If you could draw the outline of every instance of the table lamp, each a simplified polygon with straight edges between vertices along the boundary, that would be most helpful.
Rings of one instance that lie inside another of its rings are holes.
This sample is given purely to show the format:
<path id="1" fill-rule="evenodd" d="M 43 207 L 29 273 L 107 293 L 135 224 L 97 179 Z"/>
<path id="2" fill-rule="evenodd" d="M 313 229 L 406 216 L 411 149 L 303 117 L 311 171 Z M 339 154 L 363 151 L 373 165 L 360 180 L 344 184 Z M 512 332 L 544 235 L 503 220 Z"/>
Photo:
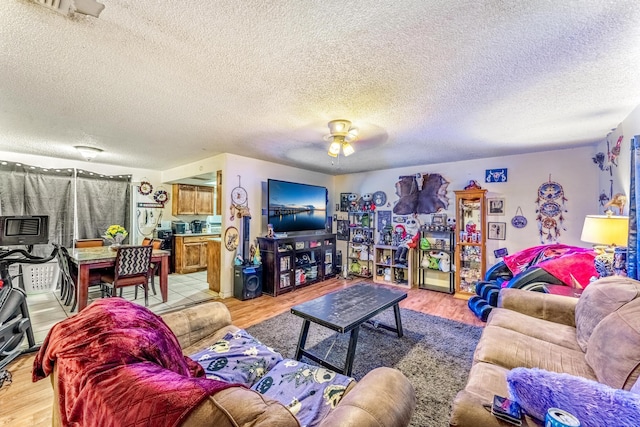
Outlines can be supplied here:
<path id="1" fill-rule="evenodd" d="M 614 252 L 616 252 L 619 259 L 616 263 L 616 275 L 626 275 L 626 248 L 628 241 L 629 216 L 614 216 L 611 211 L 607 211 L 605 215 L 586 215 L 581 236 L 582 241 L 594 244 L 594 249 L 598 254 L 595 259 L 595 267 L 600 277 L 606 277 L 614 274 Z"/>

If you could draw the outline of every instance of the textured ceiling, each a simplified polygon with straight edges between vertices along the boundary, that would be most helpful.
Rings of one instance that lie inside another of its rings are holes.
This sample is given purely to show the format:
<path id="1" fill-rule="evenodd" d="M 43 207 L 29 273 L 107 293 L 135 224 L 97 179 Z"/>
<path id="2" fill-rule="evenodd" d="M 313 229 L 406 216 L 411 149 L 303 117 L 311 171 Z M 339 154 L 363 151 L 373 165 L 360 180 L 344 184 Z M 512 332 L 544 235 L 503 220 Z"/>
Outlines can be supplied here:
<path id="1" fill-rule="evenodd" d="M 530 1 L 427 0 L 399 1 L 359 0 L 214 1 L 102 0 L 106 7 L 98 19 L 83 15 L 63 16 L 28 0 L 1 0 L 0 9 L 0 150 L 79 160 L 73 145 L 92 145 L 106 150 L 94 162 L 164 170 L 226 152 L 333 174 L 338 174 L 597 144 L 640 103 L 640 9 L 636 0 Z M 361 139 L 354 143 L 356 154 L 336 159 L 327 156 L 327 121 L 337 118 L 349 119 L 360 129 Z"/>

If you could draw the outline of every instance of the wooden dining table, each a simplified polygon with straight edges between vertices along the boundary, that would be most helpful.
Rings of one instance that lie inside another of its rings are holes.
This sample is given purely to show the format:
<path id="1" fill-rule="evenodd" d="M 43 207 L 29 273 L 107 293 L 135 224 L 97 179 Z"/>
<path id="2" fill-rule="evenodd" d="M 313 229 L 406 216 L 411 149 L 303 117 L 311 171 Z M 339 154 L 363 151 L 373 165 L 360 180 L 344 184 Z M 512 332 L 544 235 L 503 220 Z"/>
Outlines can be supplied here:
<path id="1" fill-rule="evenodd" d="M 101 247 L 92 247 L 68 249 L 71 259 L 78 267 L 78 277 L 77 292 L 78 312 L 85 308 L 88 302 L 88 294 L 90 270 L 106 268 L 115 266 L 115 260 L 117 251 L 106 245 Z M 168 288 L 169 260 L 170 252 L 165 250 L 158 249 L 154 249 L 152 253 L 151 262 L 156 263 L 160 263 L 160 282 L 159 284 L 163 303 L 168 300 Z"/>

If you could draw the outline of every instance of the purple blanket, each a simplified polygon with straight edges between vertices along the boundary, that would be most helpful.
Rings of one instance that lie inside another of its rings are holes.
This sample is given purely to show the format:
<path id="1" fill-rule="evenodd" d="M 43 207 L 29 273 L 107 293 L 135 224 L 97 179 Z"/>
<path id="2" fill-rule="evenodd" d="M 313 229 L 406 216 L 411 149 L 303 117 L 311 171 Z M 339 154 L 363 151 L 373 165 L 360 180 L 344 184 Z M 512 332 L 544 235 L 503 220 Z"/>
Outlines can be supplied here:
<path id="1" fill-rule="evenodd" d="M 143 307 L 117 297 L 98 300 L 76 315 L 56 324 L 48 334 L 34 361 L 33 381 L 37 381 L 51 374 L 55 363 L 58 376 L 58 395 L 62 425 L 85 426 L 159 426 L 178 426 L 204 398 L 220 390 L 237 385 L 205 378 L 203 369 L 199 365 L 183 355 L 176 337 L 160 317 Z"/>

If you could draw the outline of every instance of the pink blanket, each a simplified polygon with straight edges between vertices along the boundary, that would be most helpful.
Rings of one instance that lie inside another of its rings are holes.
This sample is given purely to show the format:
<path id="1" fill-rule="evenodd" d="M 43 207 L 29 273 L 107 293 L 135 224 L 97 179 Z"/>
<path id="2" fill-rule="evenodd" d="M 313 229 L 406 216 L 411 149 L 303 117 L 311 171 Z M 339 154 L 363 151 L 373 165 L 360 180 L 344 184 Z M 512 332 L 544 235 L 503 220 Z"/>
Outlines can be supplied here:
<path id="1" fill-rule="evenodd" d="M 518 252 L 512 255 L 504 257 L 504 261 L 514 276 L 532 266 L 538 266 L 554 276 L 568 286 L 572 285 L 572 276 L 584 289 L 589 283 L 589 279 L 593 276 L 598 276 L 594 266 L 595 252 L 591 249 L 584 248 L 560 244 L 551 244 L 532 247 Z"/>
<path id="2" fill-rule="evenodd" d="M 82 312 L 55 325 L 48 334 L 34 361 L 33 381 L 37 381 L 51 374 L 55 363 L 57 369 L 61 423 L 65 426 L 178 426 L 204 398 L 220 390 L 237 385 L 205 378 L 201 366 L 183 355 L 176 337 L 160 317 L 143 307 L 120 298 L 105 298 L 92 303 Z"/>

